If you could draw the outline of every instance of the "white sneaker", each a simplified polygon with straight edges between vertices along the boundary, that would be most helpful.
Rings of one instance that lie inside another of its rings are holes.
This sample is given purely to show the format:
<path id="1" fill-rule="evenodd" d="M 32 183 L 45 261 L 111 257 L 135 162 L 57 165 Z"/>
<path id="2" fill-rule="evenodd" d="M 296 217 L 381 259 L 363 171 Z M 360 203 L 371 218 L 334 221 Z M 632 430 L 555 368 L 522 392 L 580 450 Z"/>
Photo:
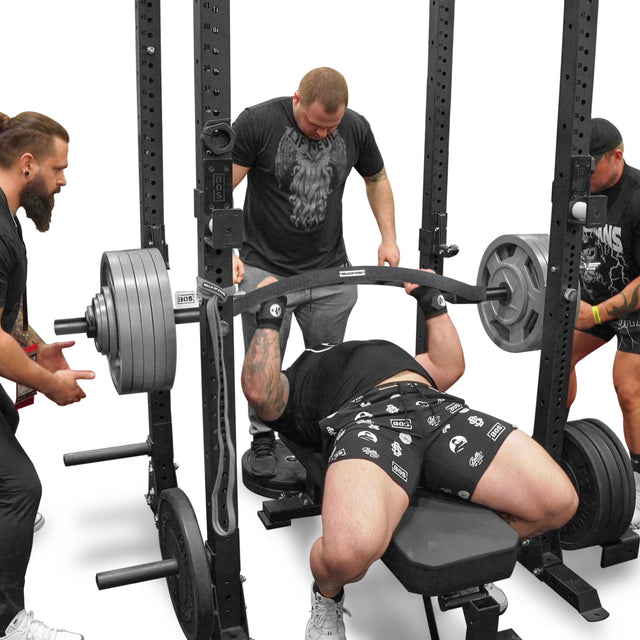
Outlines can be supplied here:
<path id="1" fill-rule="evenodd" d="M 45 520 L 44 516 L 40 513 L 38 512 L 35 519 L 34 524 L 34 533 L 38 531 L 44 526 Z"/>
<path id="2" fill-rule="evenodd" d="M 640 530 L 640 473 L 636 471 L 634 475 L 636 490 L 636 494 L 635 509 L 633 517 L 629 528 L 636 530 Z"/>
<path id="3" fill-rule="evenodd" d="M 351 615 L 350 612 L 343 607 L 344 600 L 344 596 L 337 602 L 330 598 L 326 598 L 312 589 L 311 596 L 311 615 L 306 628 L 305 640 L 346 640 L 343 618 L 343 614 Z"/>
<path id="4" fill-rule="evenodd" d="M 484 588 L 492 598 L 496 601 L 499 606 L 499 615 L 502 615 L 506 610 L 508 605 L 508 601 L 505 593 L 498 587 L 493 583 L 488 583 L 484 585 Z"/>
<path id="5" fill-rule="evenodd" d="M 52 628 L 37 620 L 35 621 L 33 612 L 28 612 L 21 610 L 14 618 L 7 628 L 6 633 L 0 640 L 84 640 L 83 635 L 59 629 Z"/>

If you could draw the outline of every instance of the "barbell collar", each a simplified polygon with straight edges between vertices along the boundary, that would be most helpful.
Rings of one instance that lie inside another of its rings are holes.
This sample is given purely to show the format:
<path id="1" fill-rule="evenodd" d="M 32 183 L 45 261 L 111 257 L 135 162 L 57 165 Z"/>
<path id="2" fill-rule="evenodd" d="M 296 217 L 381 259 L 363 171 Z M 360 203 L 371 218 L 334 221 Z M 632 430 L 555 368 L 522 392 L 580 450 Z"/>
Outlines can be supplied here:
<path id="1" fill-rule="evenodd" d="M 152 580 L 173 576 L 179 574 L 179 566 L 178 561 L 174 558 L 107 571 L 96 574 L 96 584 L 100 590 L 122 586 Z"/>

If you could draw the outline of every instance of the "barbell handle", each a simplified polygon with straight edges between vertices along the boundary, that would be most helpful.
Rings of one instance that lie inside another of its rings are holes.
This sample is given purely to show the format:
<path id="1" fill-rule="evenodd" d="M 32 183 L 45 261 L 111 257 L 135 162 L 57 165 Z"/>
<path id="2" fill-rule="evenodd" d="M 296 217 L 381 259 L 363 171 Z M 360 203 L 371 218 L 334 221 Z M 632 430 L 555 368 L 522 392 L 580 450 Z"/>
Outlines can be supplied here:
<path id="1" fill-rule="evenodd" d="M 138 565 L 107 571 L 96 574 L 96 583 L 99 590 L 117 587 L 177 575 L 179 572 L 179 566 L 176 559 L 172 558 L 145 564 Z"/>

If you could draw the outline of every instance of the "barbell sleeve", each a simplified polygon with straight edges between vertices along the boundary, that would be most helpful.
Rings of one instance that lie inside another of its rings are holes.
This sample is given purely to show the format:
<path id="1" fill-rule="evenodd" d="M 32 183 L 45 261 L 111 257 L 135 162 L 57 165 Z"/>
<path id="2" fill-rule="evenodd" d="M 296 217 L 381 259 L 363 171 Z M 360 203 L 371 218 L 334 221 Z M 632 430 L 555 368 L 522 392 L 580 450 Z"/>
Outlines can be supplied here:
<path id="1" fill-rule="evenodd" d="M 54 331 L 56 335 L 67 335 L 72 334 L 87 333 L 89 328 L 89 323 L 85 317 L 79 317 L 77 318 L 59 319 L 54 321 Z"/>
<path id="2" fill-rule="evenodd" d="M 96 574 L 96 583 L 99 590 L 107 589 L 177 575 L 179 572 L 179 566 L 176 559 L 172 558 L 169 559 L 107 571 Z"/>

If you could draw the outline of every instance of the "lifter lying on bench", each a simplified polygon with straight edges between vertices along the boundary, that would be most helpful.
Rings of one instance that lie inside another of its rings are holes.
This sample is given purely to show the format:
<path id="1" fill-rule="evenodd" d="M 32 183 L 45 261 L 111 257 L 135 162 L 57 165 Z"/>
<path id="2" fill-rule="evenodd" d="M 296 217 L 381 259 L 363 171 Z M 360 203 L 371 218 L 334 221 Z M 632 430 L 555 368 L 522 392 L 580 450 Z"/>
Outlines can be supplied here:
<path id="1" fill-rule="evenodd" d="M 322 535 L 311 548 L 310 561 L 313 577 L 311 617 L 307 625 L 306 640 L 344 640 L 344 585 L 363 579 L 370 565 L 384 554 L 418 484 L 486 506 L 496 511 L 525 539 L 562 526 L 575 514 L 579 499 L 568 477 L 540 445 L 510 424 L 467 406 L 462 399 L 444 393 L 464 372 L 464 358 L 460 340 L 439 291 L 407 283 L 405 291 L 416 298 L 426 320 L 430 349 L 415 358 L 394 344 L 380 340 L 354 341 L 306 350 L 286 372 L 281 371 L 278 329 L 286 299 L 278 298 L 262 304 L 257 314 L 257 328 L 243 365 L 242 386 L 246 398 L 263 420 L 287 439 L 324 453 L 328 462 L 322 508 Z M 276 281 L 270 276 L 260 286 Z"/>

